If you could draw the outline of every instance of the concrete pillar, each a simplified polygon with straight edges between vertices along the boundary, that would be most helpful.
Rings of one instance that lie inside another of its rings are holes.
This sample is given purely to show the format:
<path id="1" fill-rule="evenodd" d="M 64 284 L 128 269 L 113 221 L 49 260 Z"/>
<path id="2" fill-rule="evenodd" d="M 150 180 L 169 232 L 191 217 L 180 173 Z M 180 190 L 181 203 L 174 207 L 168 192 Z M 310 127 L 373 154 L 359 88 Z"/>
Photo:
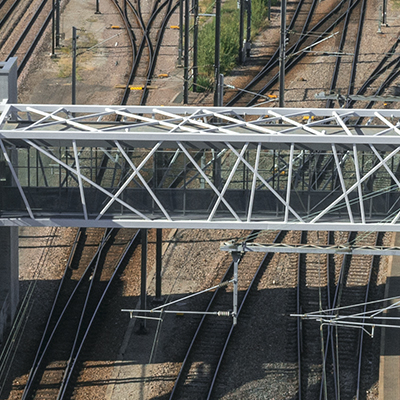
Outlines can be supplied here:
<path id="1" fill-rule="evenodd" d="M 17 103 L 17 57 L 11 57 L 5 62 L 0 62 L 0 102 L 6 101 L 8 103 Z"/>
<path id="2" fill-rule="evenodd" d="M 5 330 L 10 326 L 15 316 L 19 300 L 19 261 L 18 252 L 19 246 L 18 231 L 18 227 L 0 227 L 0 301 L 0 342 L 3 342 Z M 11 57 L 5 62 L 0 62 L 0 102 L 17 103 L 17 57 Z M 0 173 L 1 180 L 0 185 L 7 182 L 6 177 L 2 177 L 3 173 Z M 1 172 L 5 170 L 4 165 L 1 165 Z"/>
<path id="3" fill-rule="evenodd" d="M 1 253 L 0 262 L 0 341 L 3 341 L 4 332 L 11 324 L 14 318 L 17 308 L 19 300 L 19 281 L 18 232 L 18 227 L 0 227 L 0 249 Z"/>

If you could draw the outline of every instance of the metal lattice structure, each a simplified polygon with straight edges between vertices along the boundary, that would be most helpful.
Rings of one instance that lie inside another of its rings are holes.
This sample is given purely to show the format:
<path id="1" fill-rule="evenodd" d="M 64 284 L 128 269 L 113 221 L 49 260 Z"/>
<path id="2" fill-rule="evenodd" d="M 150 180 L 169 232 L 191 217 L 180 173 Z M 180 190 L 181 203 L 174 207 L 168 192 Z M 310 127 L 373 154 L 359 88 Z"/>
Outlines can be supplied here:
<path id="1" fill-rule="evenodd" d="M 0 223 L 4 225 L 121 227 L 331 230 L 400 231 L 400 110 L 232 108 L 31 105 L 3 104 L 0 108 Z"/>

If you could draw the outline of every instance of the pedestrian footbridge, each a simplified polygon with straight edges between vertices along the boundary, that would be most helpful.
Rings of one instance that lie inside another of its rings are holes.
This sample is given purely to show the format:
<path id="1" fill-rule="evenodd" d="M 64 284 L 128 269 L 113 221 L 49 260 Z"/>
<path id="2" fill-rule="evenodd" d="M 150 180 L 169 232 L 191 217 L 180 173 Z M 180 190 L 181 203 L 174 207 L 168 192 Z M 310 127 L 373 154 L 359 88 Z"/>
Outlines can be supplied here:
<path id="1" fill-rule="evenodd" d="M 30 105 L 2 104 L 0 108 L 0 225 L 165 228 L 197 228 L 400 231 L 400 111 L 392 110 L 193 107 Z"/>

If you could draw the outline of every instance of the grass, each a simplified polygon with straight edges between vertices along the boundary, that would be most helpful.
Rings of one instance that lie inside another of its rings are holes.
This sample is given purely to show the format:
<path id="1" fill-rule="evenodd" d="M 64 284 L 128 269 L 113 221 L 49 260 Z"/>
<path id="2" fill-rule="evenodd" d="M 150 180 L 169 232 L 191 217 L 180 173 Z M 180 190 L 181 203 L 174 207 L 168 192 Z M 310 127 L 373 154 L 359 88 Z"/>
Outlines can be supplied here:
<path id="1" fill-rule="evenodd" d="M 94 46 L 98 43 L 93 34 L 84 30 L 85 29 L 81 29 L 78 31 L 79 35 L 77 39 L 77 60 L 78 58 L 76 74 L 77 72 L 77 79 L 80 81 L 81 77 L 79 73 L 85 70 L 90 70 L 91 66 L 85 66 L 93 57 L 93 52 L 95 52 L 96 48 L 90 51 L 86 50 Z M 72 38 L 68 45 L 61 48 L 58 52 L 59 56 L 53 60 L 58 64 L 59 69 L 58 74 L 58 78 L 69 78 L 72 74 Z"/>
<path id="2" fill-rule="evenodd" d="M 227 74 L 237 65 L 239 49 L 239 11 L 237 7 L 237 0 L 228 0 L 223 5 L 221 12 L 221 34 L 220 45 L 221 49 L 220 56 L 220 69 L 222 74 Z M 215 54 L 214 50 L 215 46 L 215 18 L 200 17 L 199 22 L 198 57 L 199 74 L 203 80 L 207 79 L 212 82 L 214 78 L 214 60 Z M 251 24 L 252 40 L 256 36 L 261 29 L 267 26 L 268 0 L 252 0 L 252 19 Z M 211 0 L 205 0 L 199 4 L 201 13 L 210 12 L 215 4 Z M 278 0 L 273 0 L 271 4 L 276 4 Z M 246 24 L 243 31 L 246 32 Z"/>

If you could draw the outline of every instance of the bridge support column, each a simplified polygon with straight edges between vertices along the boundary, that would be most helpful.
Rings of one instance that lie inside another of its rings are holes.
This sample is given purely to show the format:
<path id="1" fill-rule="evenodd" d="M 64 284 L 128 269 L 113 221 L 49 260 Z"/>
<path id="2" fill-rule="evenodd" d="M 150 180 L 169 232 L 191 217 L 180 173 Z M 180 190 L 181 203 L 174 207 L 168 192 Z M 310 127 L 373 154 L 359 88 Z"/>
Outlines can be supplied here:
<path id="1" fill-rule="evenodd" d="M 7 103 L 17 103 L 17 57 L 11 57 L 5 62 L 0 62 L 0 102 L 6 100 Z"/>
<path id="2" fill-rule="evenodd" d="M 148 232 L 147 229 L 141 229 L 141 283 L 140 306 L 140 310 L 146 310 L 147 306 L 147 293 L 146 289 L 147 281 L 147 248 L 148 240 L 147 236 Z M 146 323 L 146 319 L 140 319 L 140 324 L 139 328 L 137 332 L 139 334 L 146 334 L 147 332 Z M 141 316 L 146 317 L 146 313 L 142 313 Z"/>
<path id="3" fill-rule="evenodd" d="M 156 232 L 156 285 L 155 298 L 155 302 L 160 304 L 163 302 L 162 293 L 162 229 L 157 229 Z"/>
<path id="4" fill-rule="evenodd" d="M 1 251 L 0 266 L 0 341 L 3 342 L 5 330 L 10 326 L 14 318 L 17 308 L 19 300 L 19 268 L 18 245 L 18 227 L 0 227 L 0 247 Z"/>

